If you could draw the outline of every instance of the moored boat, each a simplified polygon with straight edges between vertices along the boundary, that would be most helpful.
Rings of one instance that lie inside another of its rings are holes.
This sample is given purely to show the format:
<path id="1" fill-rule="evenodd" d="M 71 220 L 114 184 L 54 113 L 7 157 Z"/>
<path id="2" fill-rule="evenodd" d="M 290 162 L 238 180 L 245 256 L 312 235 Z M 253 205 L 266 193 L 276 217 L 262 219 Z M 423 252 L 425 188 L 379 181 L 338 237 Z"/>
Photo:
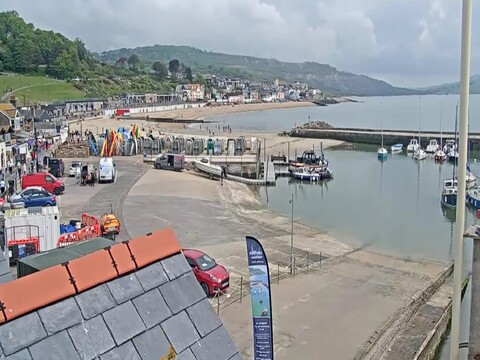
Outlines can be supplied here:
<path id="1" fill-rule="evenodd" d="M 425 151 L 423 149 L 419 148 L 414 152 L 413 157 L 416 160 L 424 160 L 426 157 L 427 156 Z"/>
<path id="2" fill-rule="evenodd" d="M 325 179 L 329 179 L 333 177 L 333 173 L 326 166 L 324 170 L 319 171 L 315 171 L 311 168 L 307 166 L 298 169 L 294 172 L 292 174 L 294 178 L 298 180 L 309 181 L 317 182 Z"/>
<path id="3" fill-rule="evenodd" d="M 454 209 L 455 207 L 456 209 L 457 201 L 457 186 L 458 184 L 457 180 L 453 179 L 448 179 L 444 181 L 444 185 L 441 197 L 441 204 L 446 207 Z"/>
<path id="4" fill-rule="evenodd" d="M 431 139 L 425 150 L 426 153 L 435 153 L 440 147 L 436 139 Z"/>
<path id="5" fill-rule="evenodd" d="M 387 158 L 388 151 L 383 147 L 380 147 L 377 151 L 377 155 L 378 159 L 380 159 L 382 160 Z"/>
<path id="6" fill-rule="evenodd" d="M 480 189 L 479 187 L 475 187 L 475 188 L 467 190 L 466 194 L 466 198 L 467 204 L 477 209 L 480 209 Z"/>
<path id="7" fill-rule="evenodd" d="M 415 152 L 419 147 L 418 139 L 412 138 L 407 146 L 407 152 Z"/>
<path id="8" fill-rule="evenodd" d="M 436 151 L 434 155 L 434 160 L 437 162 L 442 162 L 446 160 L 446 155 L 443 150 L 440 149 Z"/>
<path id="9" fill-rule="evenodd" d="M 391 152 L 394 153 L 398 153 L 403 151 L 403 144 L 399 143 L 397 144 L 395 144 L 391 146 Z"/>

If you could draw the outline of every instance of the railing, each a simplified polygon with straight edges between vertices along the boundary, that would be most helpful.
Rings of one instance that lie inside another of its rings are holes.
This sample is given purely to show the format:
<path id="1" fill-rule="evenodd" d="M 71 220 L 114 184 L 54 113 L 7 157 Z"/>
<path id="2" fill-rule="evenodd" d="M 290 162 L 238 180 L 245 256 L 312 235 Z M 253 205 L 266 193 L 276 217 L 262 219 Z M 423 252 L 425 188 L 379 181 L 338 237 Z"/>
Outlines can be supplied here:
<path id="1" fill-rule="evenodd" d="M 275 262 L 273 268 L 270 264 L 270 287 L 274 284 L 279 284 L 282 279 L 293 278 L 299 274 L 303 273 L 307 273 L 321 269 L 322 265 L 322 253 L 314 254 L 308 251 L 305 256 L 298 259 L 295 255 L 291 262 L 285 263 L 279 261 Z M 220 315 L 220 310 L 229 306 L 237 302 L 242 303 L 244 297 L 250 294 L 250 290 L 249 281 L 242 276 L 234 285 L 230 285 L 230 289 L 226 292 L 220 290 L 215 293 L 213 297 L 209 299 L 211 304 L 216 310 L 217 315 Z M 318 256 L 318 260 L 314 261 L 311 259 Z"/>

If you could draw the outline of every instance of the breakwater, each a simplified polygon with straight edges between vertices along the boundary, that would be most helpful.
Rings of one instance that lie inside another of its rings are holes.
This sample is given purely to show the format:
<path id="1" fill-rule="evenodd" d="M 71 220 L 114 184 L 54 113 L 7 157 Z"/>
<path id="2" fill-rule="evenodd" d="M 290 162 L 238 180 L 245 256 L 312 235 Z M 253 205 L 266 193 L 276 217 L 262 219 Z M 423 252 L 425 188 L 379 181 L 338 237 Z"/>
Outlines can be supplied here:
<path id="1" fill-rule="evenodd" d="M 288 134 L 293 137 L 332 139 L 349 142 L 373 144 L 381 144 L 382 131 L 378 129 L 343 128 L 315 129 L 295 128 Z M 383 130 L 383 139 L 386 146 L 398 143 L 408 144 L 411 138 L 418 138 L 419 135 L 418 130 Z M 437 139 L 439 142 L 441 135 L 443 139 L 455 139 L 455 133 L 451 132 L 427 131 L 421 132 L 421 145 L 424 147 L 428 145 L 430 139 Z M 480 150 L 480 133 L 469 133 L 469 140 L 470 148 L 476 150 Z"/>

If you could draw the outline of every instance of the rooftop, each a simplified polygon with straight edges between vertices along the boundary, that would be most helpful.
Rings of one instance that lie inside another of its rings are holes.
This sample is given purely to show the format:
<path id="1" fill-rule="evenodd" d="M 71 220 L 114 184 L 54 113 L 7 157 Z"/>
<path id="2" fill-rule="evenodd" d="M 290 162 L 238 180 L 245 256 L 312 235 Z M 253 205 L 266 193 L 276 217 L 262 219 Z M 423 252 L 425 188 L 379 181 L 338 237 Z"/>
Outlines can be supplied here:
<path id="1" fill-rule="evenodd" d="M 0 358 L 14 359 L 101 359 L 133 359 L 144 360 L 173 359 L 172 354 L 177 353 L 176 360 L 237 360 L 241 358 L 236 347 L 220 321 L 195 278 L 171 229 L 166 229 L 126 242 L 120 243 L 75 259 L 0 285 Z"/>

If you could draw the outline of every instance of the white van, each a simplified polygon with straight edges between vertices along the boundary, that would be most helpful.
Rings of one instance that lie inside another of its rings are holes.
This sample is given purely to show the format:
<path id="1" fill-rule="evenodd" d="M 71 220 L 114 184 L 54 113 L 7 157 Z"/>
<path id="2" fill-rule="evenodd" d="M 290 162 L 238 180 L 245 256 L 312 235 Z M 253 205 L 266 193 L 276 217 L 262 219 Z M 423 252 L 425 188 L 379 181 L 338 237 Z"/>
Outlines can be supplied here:
<path id="1" fill-rule="evenodd" d="M 113 161 L 113 158 L 109 157 L 105 157 L 100 159 L 99 166 L 99 183 L 104 182 L 114 182 L 116 174 L 115 167 L 115 165 Z"/>

